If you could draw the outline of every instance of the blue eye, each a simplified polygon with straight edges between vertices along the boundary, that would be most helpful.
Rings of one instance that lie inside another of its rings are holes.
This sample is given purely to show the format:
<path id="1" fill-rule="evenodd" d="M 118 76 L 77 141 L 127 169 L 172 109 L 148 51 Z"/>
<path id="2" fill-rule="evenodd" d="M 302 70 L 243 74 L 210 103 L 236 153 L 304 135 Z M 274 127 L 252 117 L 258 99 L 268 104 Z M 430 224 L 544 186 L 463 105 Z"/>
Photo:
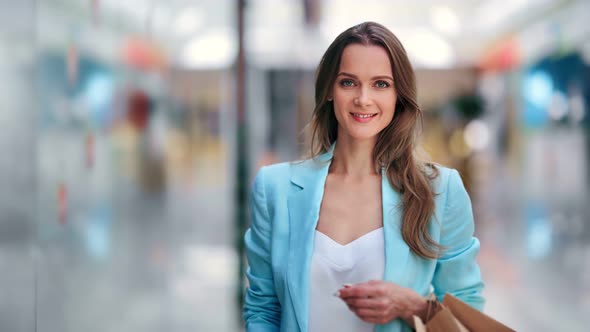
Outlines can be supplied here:
<path id="1" fill-rule="evenodd" d="M 355 85 L 353 81 L 348 79 L 345 79 L 340 81 L 340 85 L 344 87 L 351 87 Z"/>
<path id="2" fill-rule="evenodd" d="M 384 81 L 377 81 L 375 84 L 376 87 L 381 88 L 387 88 L 391 85 L 388 82 Z"/>

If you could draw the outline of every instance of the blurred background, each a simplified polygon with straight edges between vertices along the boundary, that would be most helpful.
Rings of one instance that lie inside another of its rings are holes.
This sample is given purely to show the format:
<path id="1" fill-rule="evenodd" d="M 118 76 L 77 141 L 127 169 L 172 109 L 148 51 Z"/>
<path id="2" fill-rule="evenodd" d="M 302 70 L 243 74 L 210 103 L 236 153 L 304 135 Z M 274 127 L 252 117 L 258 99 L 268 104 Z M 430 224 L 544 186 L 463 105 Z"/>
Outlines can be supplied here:
<path id="1" fill-rule="evenodd" d="M 382 23 L 396 33 L 408 51 L 417 73 L 419 101 L 425 112 L 423 145 L 435 161 L 460 171 L 473 200 L 477 234 L 483 244 L 479 259 L 486 283 L 486 313 L 519 331 L 584 331 L 590 322 L 590 114 L 590 25 L 587 21 L 590 1 L 577 0 L 452 1 L 250 0 L 124 0 L 0 0 L 0 330 L 9 332 L 130 331 L 241 331 L 240 300 L 244 285 L 242 235 L 247 225 L 247 193 L 254 174 L 261 165 L 298 158 L 306 150 L 300 135 L 313 110 L 314 71 L 323 52 L 340 31 L 368 19 Z"/>

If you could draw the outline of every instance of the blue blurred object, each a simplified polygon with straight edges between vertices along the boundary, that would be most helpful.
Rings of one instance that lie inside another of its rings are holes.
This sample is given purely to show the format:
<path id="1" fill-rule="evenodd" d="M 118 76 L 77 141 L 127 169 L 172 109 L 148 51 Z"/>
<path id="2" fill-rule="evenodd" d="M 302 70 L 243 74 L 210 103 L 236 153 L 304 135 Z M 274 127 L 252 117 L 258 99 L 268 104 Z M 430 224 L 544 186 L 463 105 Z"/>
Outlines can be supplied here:
<path id="1" fill-rule="evenodd" d="M 39 57 L 38 85 L 45 87 L 39 90 L 40 105 L 43 105 L 41 111 L 41 126 L 49 126 L 59 123 L 66 126 L 81 127 L 89 126 L 100 129 L 107 129 L 115 118 L 113 104 L 115 89 L 113 71 L 110 67 L 92 58 L 80 54 L 78 69 L 78 84 L 72 85 L 68 82 L 66 66 L 66 58 L 64 54 L 48 53 L 42 53 Z M 81 113 L 89 112 L 88 117 L 81 118 L 74 116 L 74 113 Z M 78 104 L 77 101 L 80 97 L 84 98 L 85 104 Z M 57 103 L 54 101 L 62 99 L 65 103 Z M 68 113 L 66 117 L 60 116 L 63 112 Z M 88 107 L 88 110 L 77 109 L 81 107 Z"/>
<path id="2" fill-rule="evenodd" d="M 545 127 L 549 122 L 550 118 L 548 112 L 548 107 L 550 107 L 555 92 L 560 92 L 568 99 L 572 97 L 572 88 L 575 87 L 579 90 L 584 105 L 590 105 L 590 66 L 584 62 L 579 53 L 573 53 L 563 56 L 554 56 L 544 58 L 533 65 L 525 69 L 522 84 L 522 93 L 524 104 L 524 109 L 522 114 L 523 126 L 530 129 Z M 590 125 L 590 116 L 588 116 L 588 110 L 583 110 L 581 115 L 580 124 L 584 126 Z M 567 123 L 568 119 L 565 116 L 560 122 Z"/>
<path id="3" fill-rule="evenodd" d="M 528 257 L 532 259 L 542 259 L 546 257 L 551 253 L 553 245 L 553 229 L 547 214 L 547 210 L 542 203 L 533 201 L 528 203 L 528 205 L 525 209 L 526 225 L 526 231 L 525 235 L 526 243 L 526 252 Z"/>
<path id="4" fill-rule="evenodd" d="M 548 73 L 542 70 L 535 70 L 526 74 L 523 84 L 525 104 L 523 115 L 523 120 L 525 127 L 532 128 L 537 128 L 545 126 L 549 119 L 547 111 L 554 89 L 553 82 Z"/>
<path id="5" fill-rule="evenodd" d="M 111 116 L 111 112 L 114 90 L 112 76 L 105 72 L 98 71 L 91 74 L 86 81 L 84 93 L 88 104 L 90 115 L 90 121 L 97 127 L 103 128 L 110 123 Z"/>
<path id="6" fill-rule="evenodd" d="M 86 248 L 90 256 L 99 260 L 103 260 L 109 257 L 111 246 L 111 232 L 112 216 L 111 209 L 108 205 L 103 203 L 92 210 L 92 213 L 87 221 L 86 228 Z"/>

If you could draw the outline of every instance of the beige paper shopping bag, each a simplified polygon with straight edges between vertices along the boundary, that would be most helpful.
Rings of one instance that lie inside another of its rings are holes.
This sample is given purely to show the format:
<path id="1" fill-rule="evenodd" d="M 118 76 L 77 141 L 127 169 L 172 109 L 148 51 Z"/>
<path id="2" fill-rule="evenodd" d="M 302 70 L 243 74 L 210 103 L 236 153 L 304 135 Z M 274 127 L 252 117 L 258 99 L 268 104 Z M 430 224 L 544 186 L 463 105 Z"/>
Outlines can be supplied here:
<path id="1" fill-rule="evenodd" d="M 445 294 L 442 304 L 435 302 L 429 302 L 429 313 L 425 324 L 419 317 L 414 316 L 415 328 L 417 332 L 515 332 L 506 326 L 481 312 L 471 307 L 450 294 Z"/>

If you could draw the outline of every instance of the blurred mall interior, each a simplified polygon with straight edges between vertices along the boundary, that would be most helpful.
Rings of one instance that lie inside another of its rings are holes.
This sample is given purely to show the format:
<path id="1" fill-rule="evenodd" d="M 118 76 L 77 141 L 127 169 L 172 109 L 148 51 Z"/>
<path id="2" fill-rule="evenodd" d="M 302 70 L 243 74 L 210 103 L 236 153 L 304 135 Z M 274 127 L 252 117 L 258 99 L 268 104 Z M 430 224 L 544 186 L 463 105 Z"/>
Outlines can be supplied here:
<path id="1" fill-rule="evenodd" d="M 486 313 L 518 331 L 587 331 L 590 324 L 590 119 L 590 0 L 445 1 L 259 0 L 0 0 L 0 309 L 0 330 L 10 332 L 62 332 L 241 331 L 240 300 L 244 284 L 242 235 L 247 223 L 246 195 L 254 174 L 261 165 L 299 158 L 306 150 L 303 131 L 313 109 L 314 71 L 324 50 L 340 31 L 365 20 L 377 21 L 389 27 L 405 45 L 417 73 L 419 102 L 425 112 L 422 145 L 435 161 L 460 170 L 473 201 L 477 235 L 483 244 L 479 258 L 486 286 Z"/>

